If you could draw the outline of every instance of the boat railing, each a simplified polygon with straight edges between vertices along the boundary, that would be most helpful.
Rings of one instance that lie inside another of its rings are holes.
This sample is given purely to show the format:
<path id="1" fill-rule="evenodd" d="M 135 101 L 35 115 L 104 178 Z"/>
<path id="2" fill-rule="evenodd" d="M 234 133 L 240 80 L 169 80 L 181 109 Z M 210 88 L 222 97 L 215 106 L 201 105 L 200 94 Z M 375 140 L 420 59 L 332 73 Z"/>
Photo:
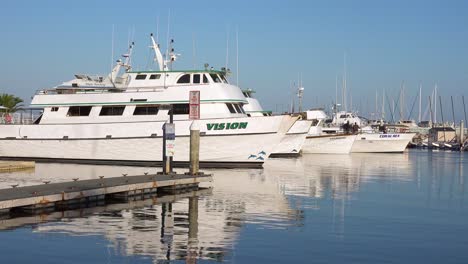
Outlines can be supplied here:
<path id="1" fill-rule="evenodd" d="M 3 125 L 10 125 L 29 124 L 33 124 L 35 119 L 38 117 L 33 114 L 34 113 L 27 113 L 22 112 L 18 113 L 0 113 L 0 124 Z"/>
<path id="2" fill-rule="evenodd" d="M 92 94 L 115 93 L 119 93 L 142 92 L 153 92 L 160 91 L 168 87 L 166 86 L 153 86 L 151 87 L 134 87 L 122 89 L 120 88 L 65 88 L 47 89 L 37 90 L 35 94 L 38 95 L 56 95 L 61 94 L 59 95 L 74 94 Z"/>

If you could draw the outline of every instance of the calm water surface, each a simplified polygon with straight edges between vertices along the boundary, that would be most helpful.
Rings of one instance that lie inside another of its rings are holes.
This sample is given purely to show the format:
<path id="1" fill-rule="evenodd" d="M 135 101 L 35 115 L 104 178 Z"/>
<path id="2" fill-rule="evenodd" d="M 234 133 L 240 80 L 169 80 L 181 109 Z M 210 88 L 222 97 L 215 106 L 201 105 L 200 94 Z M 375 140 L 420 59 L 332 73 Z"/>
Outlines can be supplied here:
<path id="1" fill-rule="evenodd" d="M 263 170 L 213 170 L 214 182 L 211 189 L 192 194 L 90 208 L 44 215 L 0 220 L 0 250 L 2 263 L 162 263 L 170 262 L 209 263 L 213 262 L 260 263 L 468 263 L 468 209 L 465 195 L 468 173 L 468 155 L 459 153 L 443 152 L 412 151 L 402 154 L 307 155 L 297 159 L 270 159 Z M 44 180 L 65 181 L 77 177 L 81 179 L 96 178 L 100 175 L 119 176 L 123 173 L 155 172 L 156 168 L 147 168 L 46 164 L 37 164 L 35 171 L 5 174 L 0 174 L 0 188 L 8 188 L 10 184 L 30 185 L 40 183 Z"/>

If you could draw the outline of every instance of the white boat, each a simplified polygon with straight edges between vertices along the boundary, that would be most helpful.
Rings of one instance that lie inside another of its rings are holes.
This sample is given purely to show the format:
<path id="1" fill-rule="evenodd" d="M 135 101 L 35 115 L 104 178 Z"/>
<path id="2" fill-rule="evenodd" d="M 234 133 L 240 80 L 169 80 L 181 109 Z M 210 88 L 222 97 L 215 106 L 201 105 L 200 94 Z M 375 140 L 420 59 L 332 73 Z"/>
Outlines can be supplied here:
<path id="1" fill-rule="evenodd" d="M 288 131 L 286 135 L 276 147 L 275 147 L 269 157 L 295 157 L 300 155 L 305 139 L 306 135 L 310 128 L 313 123 L 309 120 L 297 120 L 294 124 Z M 243 93 L 248 103 L 249 104 L 244 105 L 244 110 L 247 114 L 249 116 L 253 117 L 270 116 L 272 115 L 271 111 L 264 111 L 260 103 L 257 99 L 252 96 L 256 92 L 251 89 L 244 89 Z M 295 118 L 299 118 L 302 116 L 298 116 Z"/>
<path id="2" fill-rule="evenodd" d="M 304 144 L 302 150 L 304 154 L 346 154 L 350 153 L 356 135 L 340 134 L 331 134 L 323 133 L 323 122 L 327 119 L 327 115 L 323 110 L 319 109 L 306 111 L 307 120 L 312 121 L 312 125 L 307 136 Z"/>
<path id="3" fill-rule="evenodd" d="M 361 133 L 357 135 L 357 136 L 352 147 L 351 152 L 354 153 L 399 153 L 404 152 L 409 143 L 415 135 L 415 133 L 389 133 L 385 134 L 381 133 Z"/>
<path id="4" fill-rule="evenodd" d="M 0 126 L 0 158 L 30 159 L 46 161 L 103 164 L 158 164 L 162 159 L 162 125 L 169 120 L 169 108 L 173 111 L 176 134 L 174 161 L 176 165 L 187 165 L 189 158 L 189 128 L 194 120 L 189 120 L 189 91 L 200 91 L 200 120 L 195 121 L 201 129 L 200 150 L 200 166 L 238 167 L 242 166 L 259 167 L 295 124 L 298 118 L 286 115 L 278 116 L 247 116 L 243 108 L 248 102 L 239 87 L 229 84 L 226 78 L 229 70 L 223 69 L 219 71 L 210 69 L 198 70 L 177 71 L 172 69 L 172 62 L 178 57 L 172 51 L 165 61 L 158 46 L 151 35 L 156 61 L 159 65 L 160 71 L 133 71 L 128 63 L 131 51 L 125 56 L 125 62 L 119 61 L 108 77 L 75 74 L 75 78 L 52 89 L 38 91 L 32 100 L 31 106 L 44 109 L 42 114 L 32 125 L 14 124 Z M 126 71 L 119 75 L 122 66 Z M 307 128 L 301 135 L 304 139 Z"/>

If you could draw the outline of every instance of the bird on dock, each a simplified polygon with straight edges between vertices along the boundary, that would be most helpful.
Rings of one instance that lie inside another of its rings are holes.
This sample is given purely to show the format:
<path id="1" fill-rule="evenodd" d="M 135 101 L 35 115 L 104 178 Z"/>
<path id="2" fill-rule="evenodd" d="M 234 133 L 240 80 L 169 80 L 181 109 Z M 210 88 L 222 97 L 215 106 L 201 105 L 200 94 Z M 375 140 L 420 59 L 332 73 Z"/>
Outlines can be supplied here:
<path id="1" fill-rule="evenodd" d="M 103 179 L 105 177 L 103 176 L 99 176 L 100 179 Z"/>
<path id="2" fill-rule="evenodd" d="M 125 178 L 128 174 L 125 173 L 122 174 Z"/>
<path id="3" fill-rule="evenodd" d="M 144 175 L 148 175 L 148 172 L 144 172 Z"/>
<path id="4" fill-rule="evenodd" d="M 75 182 L 79 180 L 79 178 L 73 178 L 73 182 L 74 180 Z"/>
<path id="5" fill-rule="evenodd" d="M 10 186 L 13 188 L 15 188 L 19 186 L 19 184 L 14 184 Z"/>
<path id="6" fill-rule="evenodd" d="M 44 184 L 48 184 L 52 181 L 43 181 Z"/>

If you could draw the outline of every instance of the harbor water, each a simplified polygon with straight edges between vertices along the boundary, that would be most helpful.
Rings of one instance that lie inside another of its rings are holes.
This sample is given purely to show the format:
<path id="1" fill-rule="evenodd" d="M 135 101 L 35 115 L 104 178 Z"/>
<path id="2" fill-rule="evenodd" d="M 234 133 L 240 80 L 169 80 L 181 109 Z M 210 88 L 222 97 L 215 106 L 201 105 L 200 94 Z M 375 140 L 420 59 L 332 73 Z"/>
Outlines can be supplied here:
<path id="1" fill-rule="evenodd" d="M 109 204 L 63 212 L 54 212 L 34 216 L 26 215 L 0 218 L 0 251 L 3 263 L 204 263 L 226 262 L 233 263 L 468 263 L 468 208 L 466 191 L 468 182 L 468 157 L 466 153 L 437 151 L 410 150 L 402 154 L 306 155 L 298 158 L 268 160 L 262 169 L 222 170 L 204 170 L 214 174 L 214 181 L 205 190 L 185 196 L 166 197 L 116 204 Z M 53 182 L 70 181 L 74 178 L 87 179 L 157 172 L 158 168 L 78 165 L 37 163 L 34 170 L 0 173 L 0 189 L 16 184 L 23 186 L 38 184 L 49 180 Z"/>

